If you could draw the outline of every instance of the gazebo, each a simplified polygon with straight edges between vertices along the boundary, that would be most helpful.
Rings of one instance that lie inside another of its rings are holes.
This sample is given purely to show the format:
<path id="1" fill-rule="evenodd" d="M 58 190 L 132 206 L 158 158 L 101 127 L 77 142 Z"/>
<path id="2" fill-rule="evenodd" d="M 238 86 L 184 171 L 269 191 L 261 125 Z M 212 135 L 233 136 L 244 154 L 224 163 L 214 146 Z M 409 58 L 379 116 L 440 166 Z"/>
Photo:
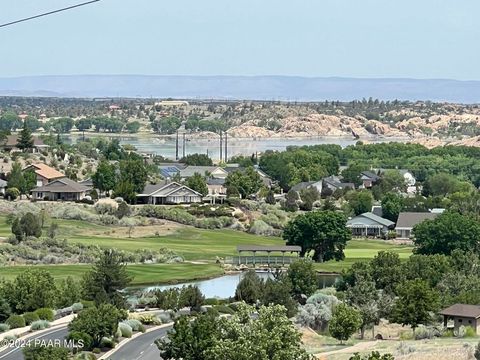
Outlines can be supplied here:
<path id="1" fill-rule="evenodd" d="M 237 250 L 239 255 L 238 258 L 238 265 L 243 264 L 247 264 L 252 263 L 254 267 L 258 263 L 269 264 L 280 264 L 284 267 L 286 260 L 285 253 L 296 254 L 298 257 L 302 249 L 300 246 L 262 246 L 242 245 L 238 245 Z M 244 256 L 244 262 L 242 262 L 242 253 L 252 253 L 254 257 L 250 256 Z M 267 253 L 266 259 L 265 256 L 257 257 L 257 253 Z M 281 257 L 277 256 L 271 256 L 271 253 L 280 253 L 283 255 Z M 288 257 L 286 262 L 291 263 L 291 257 Z"/>

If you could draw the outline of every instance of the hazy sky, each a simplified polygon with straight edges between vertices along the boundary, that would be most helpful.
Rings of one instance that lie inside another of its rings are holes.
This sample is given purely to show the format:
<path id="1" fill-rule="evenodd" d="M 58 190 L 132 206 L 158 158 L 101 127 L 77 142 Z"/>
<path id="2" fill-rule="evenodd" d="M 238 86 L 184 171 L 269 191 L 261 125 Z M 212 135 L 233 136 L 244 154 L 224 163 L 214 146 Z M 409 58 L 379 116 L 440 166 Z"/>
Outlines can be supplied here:
<path id="1" fill-rule="evenodd" d="M 0 29 L 0 76 L 67 74 L 147 74 L 170 75 L 284 75 L 316 76 L 443 78 L 480 80 L 480 28 L 478 20 L 480 1 L 474 0 L 206 0 L 103 0 L 90 6 Z M 0 23 L 84 1 L 80 0 L 15 0 L 1 3 Z"/>

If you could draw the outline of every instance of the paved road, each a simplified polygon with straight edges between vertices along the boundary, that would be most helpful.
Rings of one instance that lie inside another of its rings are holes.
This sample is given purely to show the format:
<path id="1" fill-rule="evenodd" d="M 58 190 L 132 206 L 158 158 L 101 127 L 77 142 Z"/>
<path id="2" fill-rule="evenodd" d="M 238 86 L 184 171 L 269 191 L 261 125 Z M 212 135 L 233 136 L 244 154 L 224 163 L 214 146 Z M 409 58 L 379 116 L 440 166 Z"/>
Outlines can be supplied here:
<path id="1" fill-rule="evenodd" d="M 141 335 L 130 341 L 116 351 L 108 360 L 160 360 L 160 353 L 154 342 L 158 339 L 164 337 L 172 327 L 169 327 L 160 329 L 145 333 L 146 334 Z"/>
<path id="2" fill-rule="evenodd" d="M 37 339 L 48 342 L 48 341 L 61 340 L 65 339 L 68 333 L 67 325 L 51 330 L 40 335 L 33 335 L 27 338 L 27 340 L 32 340 Z M 0 353 L 0 360 L 22 360 L 24 359 L 21 347 L 10 347 Z"/>

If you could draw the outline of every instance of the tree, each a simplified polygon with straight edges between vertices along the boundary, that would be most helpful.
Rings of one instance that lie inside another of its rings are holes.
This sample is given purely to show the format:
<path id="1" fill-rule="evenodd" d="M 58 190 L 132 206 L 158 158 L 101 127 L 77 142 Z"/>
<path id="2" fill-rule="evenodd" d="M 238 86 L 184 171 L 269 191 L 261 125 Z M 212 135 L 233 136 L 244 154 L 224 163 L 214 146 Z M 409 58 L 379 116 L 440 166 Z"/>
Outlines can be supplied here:
<path id="1" fill-rule="evenodd" d="M 107 161 L 101 161 L 98 166 L 95 173 L 92 176 L 92 181 L 95 188 L 101 192 L 108 192 L 114 189 L 116 181 L 115 166 Z"/>
<path id="2" fill-rule="evenodd" d="M 28 127 L 26 122 L 24 122 L 23 128 L 21 132 L 17 141 L 17 147 L 23 151 L 25 151 L 33 148 L 34 142 L 31 129 Z"/>
<path id="3" fill-rule="evenodd" d="M 295 212 L 299 210 L 299 204 L 298 206 L 300 199 L 298 192 L 295 191 L 291 189 L 286 195 L 284 205 L 283 203 L 283 208 L 287 211 L 291 212 Z"/>
<path id="4" fill-rule="evenodd" d="M 235 299 L 239 301 L 243 301 L 249 304 L 254 304 L 260 299 L 262 292 L 263 282 L 254 270 L 249 270 L 243 277 L 237 286 L 235 293 Z"/>
<path id="5" fill-rule="evenodd" d="M 380 181 L 378 185 L 382 194 L 389 192 L 405 192 L 407 187 L 405 177 L 397 170 L 386 170 L 382 175 Z"/>
<path id="6" fill-rule="evenodd" d="M 345 304 L 338 304 L 335 309 L 331 320 L 329 324 L 329 331 L 331 335 L 342 343 L 347 340 L 360 328 L 362 321 L 361 317 L 358 311 L 351 307 Z"/>
<path id="7" fill-rule="evenodd" d="M 381 289 L 391 293 L 395 291 L 396 286 L 402 281 L 404 276 L 400 258 L 398 254 L 390 251 L 381 251 L 371 260 L 370 265 L 372 278 L 375 282 L 377 289 Z"/>
<path id="8" fill-rule="evenodd" d="M 347 200 L 355 215 L 359 215 L 366 212 L 370 212 L 372 208 L 373 202 L 373 197 L 370 191 L 366 190 L 361 190 L 359 191 L 350 191 L 346 196 Z"/>
<path id="9" fill-rule="evenodd" d="M 403 325 L 410 325 L 414 333 L 419 324 L 424 324 L 425 325 L 431 323 L 431 312 L 438 311 L 439 303 L 438 293 L 434 290 L 431 289 L 426 281 L 419 279 L 405 281 L 400 284 L 397 289 L 398 298 L 394 306 L 392 316 L 392 320 Z"/>
<path id="10" fill-rule="evenodd" d="M 127 159 L 120 161 L 120 182 L 123 182 L 132 184 L 135 193 L 141 193 L 143 190 L 148 177 L 148 173 L 142 158 L 130 155 Z"/>
<path id="11" fill-rule="evenodd" d="M 132 121 L 134 122 L 130 122 L 125 125 L 125 130 L 130 133 L 137 133 L 139 130 L 141 125 L 140 124 L 138 121 Z"/>
<path id="12" fill-rule="evenodd" d="M 15 188 L 21 191 L 25 188 L 25 180 L 22 171 L 22 167 L 20 163 L 19 162 L 15 162 L 12 164 L 12 168 L 7 178 L 8 182 L 8 188 Z"/>
<path id="13" fill-rule="evenodd" d="M 122 181 L 116 184 L 114 191 L 114 196 L 116 197 L 120 197 L 126 202 L 130 204 L 134 204 L 136 201 L 136 194 L 134 184 L 128 181 Z"/>
<path id="14" fill-rule="evenodd" d="M 292 293 L 291 284 L 287 276 L 281 276 L 276 279 L 272 279 L 268 278 L 265 282 L 261 294 L 261 303 L 266 306 L 275 305 L 280 305 L 284 306 L 287 311 L 287 315 L 289 318 L 294 316 L 297 312 L 298 303 L 292 298 L 291 293 Z"/>
<path id="15" fill-rule="evenodd" d="M 438 173 L 427 178 L 424 185 L 422 193 L 426 196 L 442 196 L 444 197 L 450 194 L 452 194 L 461 190 L 461 184 L 459 180 L 453 175 L 445 173 Z"/>
<path id="16" fill-rule="evenodd" d="M 292 294 L 295 296 L 305 295 L 308 297 L 314 293 L 318 288 L 318 281 L 317 274 L 314 268 L 313 262 L 307 259 L 301 259 L 296 261 L 290 265 L 287 271 L 287 276 L 292 286 Z"/>
<path id="17" fill-rule="evenodd" d="M 343 181 L 346 182 L 354 183 L 357 187 L 362 184 L 361 175 L 362 171 L 368 170 L 368 166 L 366 165 L 361 164 L 357 163 L 351 163 L 346 169 L 342 170 L 341 174 L 343 178 Z"/>
<path id="18" fill-rule="evenodd" d="M 242 198 L 245 198 L 249 196 L 258 192 L 262 185 L 262 181 L 259 174 L 257 173 L 253 167 L 250 167 L 243 171 L 237 170 L 229 173 L 225 181 L 225 185 L 228 191 L 229 188 L 234 188 L 238 191 Z"/>
<path id="19" fill-rule="evenodd" d="M 351 239 L 351 233 L 346 227 L 346 217 L 342 214 L 332 211 L 315 211 L 300 215 L 289 221 L 284 230 L 283 238 L 287 243 L 287 245 L 297 245 L 302 247 L 301 256 L 312 250 L 314 251 L 313 260 L 322 262 L 333 259 L 338 260 L 344 259 L 344 251 L 347 241 Z"/>
<path id="20" fill-rule="evenodd" d="M 130 206 L 129 208 L 128 204 L 124 201 L 119 204 L 115 214 L 118 219 L 121 219 L 126 216 L 129 216 L 131 213 Z"/>
<path id="21" fill-rule="evenodd" d="M 302 189 L 299 194 L 302 202 L 301 201 L 300 207 L 301 209 L 306 211 L 310 211 L 313 209 L 313 205 L 316 201 L 320 199 L 320 194 L 317 188 L 312 186 L 305 189 Z"/>
<path id="22" fill-rule="evenodd" d="M 127 317 L 125 312 L 119 310 L 114 306 L 110 304 L 101 304 L 101 305 L 88 308 L 79 313 L 78 316 L 71 321 L 68 327 L 70 333 L 79 333 L 88 334 L 92 339 L 91 349 L 92 348 L 98 347 L 100 344 L 103 337 L 113 337 L 116 333 L 119 321 L 123 320 Z"/>
<path id="23" fill-rule="evenodd" d="M 196 154 L 191 154 L 187 155 L 179 160 L 179 162 L 192 166 L 213 166 L 213 162 L 211 158 L 208 155 L 195 153 Z"/>
<path id="24" fill-rule="evenodd" d="M 29 212 L 19 218 L 15 218 L 12 224 L 12 232 L 15 236 L 18 241 L 21 241 L 30 236 L 38 238 L 42 235 L 42 231 L 39 217 Z"/>
<path id="25" fill-rule="evenodd" d="M 57 295 L 55 304 L 57 308 L 63 308 L 68 307 L 75 303 L 80 302 L 82 295 L 82 290 L 79 282 L 74 281 L 72 277 L 68 276 L 67 278 L 63 280 L 58 282 L 57 291 Z"/>
<path id="26" fill-rule="evenodd" d="M 104 251 L 91 270 L 84 275 L 84 293 L 87 299 L 95 301 L 97 305 L 105 303 L 113 304 L 119 308 L 127 306 L 124 297 L 121 292 L 131 281 L 131 277 L 127 274 L 126 267 L 120 254 L 113 250 L 109 249 Z"/>
<path id="27" fill-rule="evenodd" d="M 0 116 L 0 129 L 6 131 L 10 132 L 10 131 L 18 129 L 22 124 L 21 120 L 20 119 L 16 113 L 9 111 L 7 111 Z"/>
<path id="28" fill-rule="evenodd" d="M 57 289 L 53 277 L 48 271 L 39 269 L 29 268 L 18 275 L 10 286 L 10 290 L 8 294 L 8 299 L 11 306 L 17 313 L 32 311 L 42 308 L 50 308 L 54 307 L 57 293 Z"/>
<path id="29" fill-rule="evenodd" d="M 395 222 L 397 221 L 399 213 L 402 211 L 404 204 L 403 199 L 400 195 L 395 193 L 389 192 L 384 195 L 381 201 L 382 207 L 383 217 L 392 221 Z"/>
<path id="30" fill-rule="evenodd" d="M 473 217 L 453 212 L 447 211 L 433 220 L 426 220 L 416 225 L 413 229 L 415 236 L 414 242 L 415 246 L 414 252 L 418 254 L 442 254 L 449 255 L 455 250 L 460 250 L 466 252 L 470 251 L 480 253 L 479 238 L 480 240 L 480 223 Z"/>
<path id="31" fill-rule="evenodd" d="M 274 205 L 276 204 L 275 195 L 273 191 L 274 190 L 269 189 L 266 197 L 265 200 L 267 204 Z"/>
<path id="32" fill-rule="evenodd" d="M 194 175 L 188 178 L 186 184 L 189 188 L 198 192 L 204 196 L 208 195 L 208 187 L 204 177 L 200 174 L 198 173 L 194 173 Z"/>
<path id="33" fill-rule="evenodd" d="M 375 288 L 375 283 L 368 278 L 357 276 L 354 286 L 348 288 L 346 295 L 346 299 L 350 305 L 354 307 L 359 313 L 362 320 L 360 328 L 361 332 L 361 339 L 363 339 L 366 328 L 370 325 L 374 325 L 379 319 L 378 312 L 378 294 Z"/>
<path id="34" fill-rule="evenodd" d="M 24 360 L 42 360 L 46 359 L 53 360 L 69 360 L 69 350 L 68 348 L 50 345 L 46 346 L 40 345 L 29 345 L 22 348 L 23 355 Z"/>
<path id="35" fill-rule="evenodd" d="M 219 335 L 219 328 L 218 319 L 210 312 L 198 316 L 194 321 L 190 321 L 187 317 L 183 316 L 176 320 L 172 331 L 168 332 L 168 340 L 162 339 L 157 340 L 156 344 L 160 351 L 161 358 L 167 360 L 181 359 L 186 360 L 208 360 L 204 353 L 215 344 L 216 339 Z"/>

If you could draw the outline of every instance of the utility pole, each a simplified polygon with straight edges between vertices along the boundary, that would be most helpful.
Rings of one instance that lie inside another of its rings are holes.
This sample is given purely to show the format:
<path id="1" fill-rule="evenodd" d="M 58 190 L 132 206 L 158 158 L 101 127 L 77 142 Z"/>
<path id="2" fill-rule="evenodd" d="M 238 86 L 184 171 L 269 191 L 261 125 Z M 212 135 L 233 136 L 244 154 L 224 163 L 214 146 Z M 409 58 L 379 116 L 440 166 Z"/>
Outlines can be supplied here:
<path id="1" fill-rule="evenodd" d="M 186 134 L 184 131 L 183 136 L 183 158 L 185 158 L 186 152 Z"/>
<path id="2" fill-rule="evenodd" d="M 222 160 L 222 151 L 223 145 L 222 132 L 220 129 L 220 149 L 219 147 L 220 154 L 219 159 L 220 157 L 220 163 Z"/>
<path id="3" fill-rule="evenodd" d="M 176 135 L 176 160 L 178 160 L 179 146 L 179 135 L 178 130 L 177 128 Z"/>
<path id="4" fill-rule="evenodd" d="M 228 137 L 226 130 L 225 132 L 225 163 L 227 163 L 228 157 L 228 144 L 227 146 L 228 139 L 227 141 Z"/>

